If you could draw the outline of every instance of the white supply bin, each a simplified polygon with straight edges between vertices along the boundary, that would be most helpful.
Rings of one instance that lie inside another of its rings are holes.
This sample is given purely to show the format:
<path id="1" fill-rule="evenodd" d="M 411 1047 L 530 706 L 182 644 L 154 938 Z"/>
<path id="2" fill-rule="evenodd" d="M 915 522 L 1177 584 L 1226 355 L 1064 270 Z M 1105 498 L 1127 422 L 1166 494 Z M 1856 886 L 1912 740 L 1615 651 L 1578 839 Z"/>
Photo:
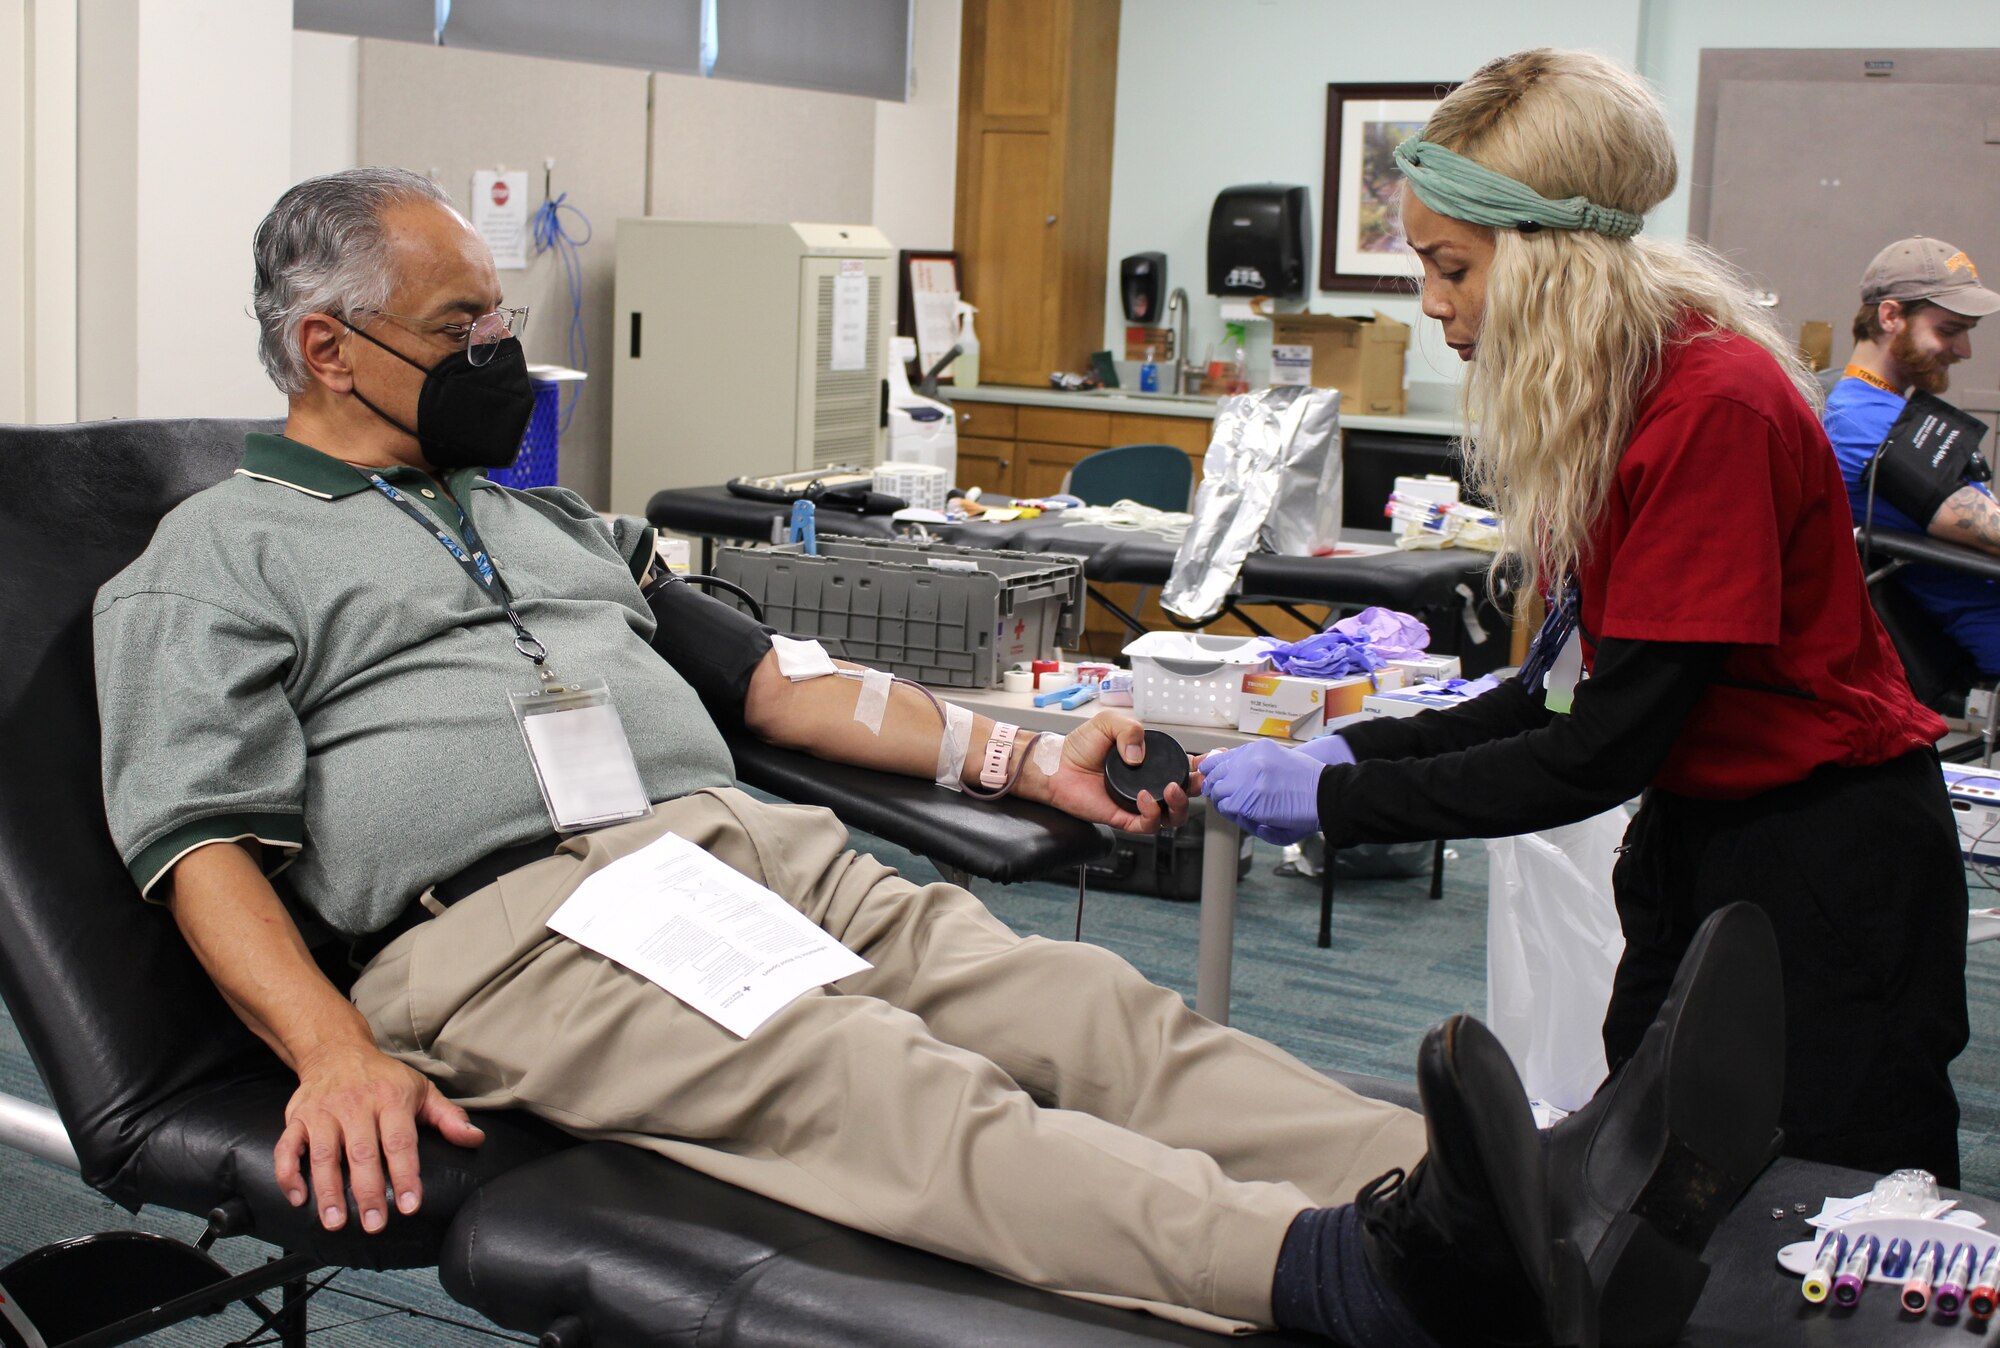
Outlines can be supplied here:
<path id="1" fill-rule="evenodd" d="M 1192 633 L 1156 631 L 1140 636 L 1122 650 L 1132 665 L 1134 712 L 1143 721 L 1236 729 L 1242 701 L 1241 681 L 1244 674 L 1268 670 L 1267 651 L 1278 643 L 1269 638 L 1212 636 Z"/>

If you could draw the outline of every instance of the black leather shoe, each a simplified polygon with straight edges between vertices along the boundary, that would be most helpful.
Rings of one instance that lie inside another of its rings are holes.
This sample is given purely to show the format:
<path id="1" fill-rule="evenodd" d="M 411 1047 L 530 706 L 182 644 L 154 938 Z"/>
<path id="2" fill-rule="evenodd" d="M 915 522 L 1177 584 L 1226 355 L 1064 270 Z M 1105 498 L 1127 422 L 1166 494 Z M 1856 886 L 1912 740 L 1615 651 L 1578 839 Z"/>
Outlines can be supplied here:
<path id="1" fill-rule="evenodd" d="M 1677 1339 L 1700 1295 L 1709 1270 L 1699 1256 L 1717 1225 L 1777 1152 L 1784 1069 L 1784 1014 L 1779 954 L 1770 920 L 1759 908 L 1739 902 L 1710 915 L 1697 930 L 1660 1011 L 1635 1053 L 1584 1108 L 1556 1124 L 1547 1134 L 1550 1195 L 1555 1231 L 1584 1254 L 1597 1295 L 1599 1324 L 1605 1348 L 1661 1348 Z"/>
<path id="2" fill-rule="evenodd" d="M 1467 1016 L 1454 1016 L 1430 1031 L 1419 1050 L 1417 1073 L 1430 1149 L 1408 1174 L 1392 1170 L 1356 1195 L 1369 1268 L 1444 1348 L 1478 1344 L 1506 1348 L 1529 1345 L 1590 1345 L 1592 1298 L 1580 1254 L 1553 1237 L 1549 1218 L 1545 1153 L 1522 1087 L 1506 1052 L 1486 1027 Z"/>

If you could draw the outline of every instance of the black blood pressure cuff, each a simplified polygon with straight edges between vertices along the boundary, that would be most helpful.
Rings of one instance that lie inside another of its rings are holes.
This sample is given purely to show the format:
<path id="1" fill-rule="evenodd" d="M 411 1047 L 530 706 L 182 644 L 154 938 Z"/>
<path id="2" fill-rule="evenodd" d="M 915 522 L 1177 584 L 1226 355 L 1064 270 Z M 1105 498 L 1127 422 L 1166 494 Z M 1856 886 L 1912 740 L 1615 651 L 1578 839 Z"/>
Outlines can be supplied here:
<path id="1" fill-rule="evenodd" d="M 1926 528 L 1946 499 L 1968 482 L 1985 482 L 1993 475 L 1977 448 L 1986 428 L 1980 421 L 1927 392 L 1915 392 L 1871 461 L 1872 492 Z"/>
<path id="2" fill-rule="evenodd" d="M 658 624 L 652 643 L 656 651 L 689 683 L 717 725 L 726 730 L 741 729 L 750 683 L 756 667 L 771 648 L 773 629 L 674 575 L 657 578 L 644 592 Z"/>

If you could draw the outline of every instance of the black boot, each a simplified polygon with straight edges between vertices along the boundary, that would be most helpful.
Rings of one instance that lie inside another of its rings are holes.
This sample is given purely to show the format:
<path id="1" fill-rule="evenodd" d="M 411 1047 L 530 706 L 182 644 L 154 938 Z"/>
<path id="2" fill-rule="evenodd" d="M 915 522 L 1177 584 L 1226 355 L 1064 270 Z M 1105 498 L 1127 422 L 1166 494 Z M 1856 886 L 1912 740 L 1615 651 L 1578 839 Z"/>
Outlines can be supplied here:
<path id="1" fill-rule="evenodd" d="M 1429 1152 L 1408 1174 L 1393 1170 L 1357 1194 L 1368 1266 L 1441 1346 L 1592 1344 L 1590 1293 L 1580 1255 L 1551 1234 L 1543 1143 L 1534 1125 L 1523 1088 L 1504 1049 L 1485 1026 L 1466 1016 L 1455 1016 L 1429 1032 L 1420 1048 L 1417 1073 L 1429 1141 Z"/>
<path id="2" fill-rule="evenodd" d="M 1699 1256 L 1718 1223 L 1778 1150 L 1784 1070 L 1784 1021 L 1781 973 L 1775 935 L 1765 913 L 1740 902 L 1712 914 L 1698 928 L 1662 1007 L 1636 1052 L 1583 1109 L 1556 1124 L 1547 1134 L 1549 1186 L 1555 1232 L 1583 1253 L 1597 1294 L 1601 1335 L 1606 1348 L 1659 1348 L 1674 1341 L 1692 1313 L 1709 1271 Z"/>

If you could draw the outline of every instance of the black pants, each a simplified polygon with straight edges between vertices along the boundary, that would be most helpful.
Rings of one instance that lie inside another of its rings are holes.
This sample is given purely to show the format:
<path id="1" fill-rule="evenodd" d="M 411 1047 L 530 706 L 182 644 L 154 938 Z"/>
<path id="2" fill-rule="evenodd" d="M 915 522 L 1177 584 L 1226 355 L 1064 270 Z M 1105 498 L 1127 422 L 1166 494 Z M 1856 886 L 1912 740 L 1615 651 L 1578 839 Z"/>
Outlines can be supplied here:
<path id="1" fill-rule="evenodd" d="M 1614 873 L 1614 892 L 1626 940 L 1603 1030 L 1608 1060 L 1614 1067 L 1633 1054 L 1662 1001 L 1695 928 L 1706 915 L 1736 900 L 1764 908 L 1775 927 L 1783 965 L 1787 1055 L 1783 1121 L 1786 1154 L 1878 1172 L 1914 1166 L 1932 1171 L 1943 1184 L 1958 1184 L 1958 1106 L 1947 1069 L 1968 1039 L 1964 976 L 1968 899 L 1956 830 L 1934 751 L 1923 749 L 1871 768 L 1822 768 L 1803 781 L 1741 802 L 1700 800 L 1650 790 L 1633 821 Z"/>

